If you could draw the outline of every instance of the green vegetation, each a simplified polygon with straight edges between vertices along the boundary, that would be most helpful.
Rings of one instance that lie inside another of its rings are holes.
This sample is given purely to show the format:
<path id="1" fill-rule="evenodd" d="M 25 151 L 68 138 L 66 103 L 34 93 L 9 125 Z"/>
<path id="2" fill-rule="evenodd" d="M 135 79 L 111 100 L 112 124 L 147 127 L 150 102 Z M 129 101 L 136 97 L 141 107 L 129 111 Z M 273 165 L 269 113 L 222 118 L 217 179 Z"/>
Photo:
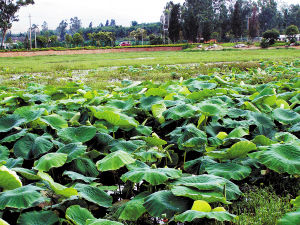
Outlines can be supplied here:
<path id="1" fill-rule="evenodd" d="M 0 195 L 1 223 L 18 224 L 54 224 L 58 221 L 74 224 L 173 224 L 179 222 L 186 224 L 223 224 L 227 221 L 237 224 L 282 224 L 299 222 L 300 129 L 299 98 L 300 77 L 299 73 L 300 61 L 274 63 L 266 60 L 255 67 L 245 69 L 226 66 L 209 70 L 207 75 L 191 74 L 199 69 L 191 65 L 118 67 L 118 73 L 127 75 L 135 81 L 123 79 L 119 84 L 113 82 L 105 89 L 93 89 L 80 82 L 68 82 L 53 86 L 35 83 L 37 74 L 18 76 L 18 82 L 27 85 L 21 89 L 1 84 L 0 93 Z M 148 70 L 153 74 L 160 72 L 170 73 L 173 79 L 164 82 L 136 79 Z M 180 77 L 186 70 L 186 79 Z"/>

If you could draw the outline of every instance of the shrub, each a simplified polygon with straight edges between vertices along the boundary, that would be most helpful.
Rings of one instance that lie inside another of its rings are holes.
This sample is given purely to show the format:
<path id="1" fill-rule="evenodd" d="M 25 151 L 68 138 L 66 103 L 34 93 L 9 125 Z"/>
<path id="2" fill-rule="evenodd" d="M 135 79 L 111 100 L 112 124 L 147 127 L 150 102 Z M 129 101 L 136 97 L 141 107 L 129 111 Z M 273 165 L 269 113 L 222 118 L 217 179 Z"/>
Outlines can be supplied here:
<path id="1" fill-rule="evenodd" d="M 267 40 L 269 43 L 269 45 L 273 45 L 275 42 L 277 38 L 278 40 L 280 33 L 279 35 L 279 31 L 275 29 L 271 29 L 273 30 L 268 30 L 263 33 L 263 38 Z"/>
<path id="2" fill-rule="evenodd" d="M 261 48 L 268 48 L 270 45 L 269 41 L 267 39 L 263 38 L 260 43 Z"/>
<path id="3" fill-rule="evenodd" d="M 294 25 L 289 25 L 291 26 L 287 27 L 286 32 L 286 34 L 288 38 L 291 43 L 295 43 L 296 42 L 296 38 L 295 37 L 299 32 L 299 31 L 298 27 Z"/>

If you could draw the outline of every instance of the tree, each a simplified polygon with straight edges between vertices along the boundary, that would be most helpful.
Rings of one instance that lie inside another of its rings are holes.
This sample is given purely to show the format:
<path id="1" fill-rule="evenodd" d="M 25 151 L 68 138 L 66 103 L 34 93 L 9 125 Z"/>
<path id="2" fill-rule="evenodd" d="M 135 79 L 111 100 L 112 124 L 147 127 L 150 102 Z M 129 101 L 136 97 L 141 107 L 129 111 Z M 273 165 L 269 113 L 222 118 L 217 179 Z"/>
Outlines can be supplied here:
<path id="1" fill-rule="evenodd" d="M 130 37 L 133 37 L 135 39 L 136 43 L 141 40 L 143 41 L 144 37 L 145 39 L 147 35 L 147 31 L 145 29 L 139 28 L 138 29 L 133 31 L 130 33 Z"/>
<path id="2" fill-rule="evenodd" d="M 65 40 L 67 44 L 67 46 L 71 46 L 71 45 L 73 41 L 73 39 L 71 35 L 67 34 L 65 36 Z"/>
<path id="3" fill-rule="evenodd" d="M 109 26 L 109 20 L 106 20 L 105 26 L 107 26 L 105 27 Z"/>
<path id="4" fill-rule="evenodd" d="M 90 21 L 89 28 L 92 28 L 93 27 L 93 23 L 91 22 Z"/>
<path id="5" fill-rule="evenodd" d="M 22 6 L 25 6 L 30 4 L 34 4 L 34 0 L 0 0 L 0 28 L 2 35 L 1 49 L 2 47 L 3 49 L 3 45 L 6 34 L 9 29 L 11 29 L 12 25 L 12 23 L 19 20 L 17 15 L 16 14 Z"/>
<path id="6" fill-rule="evenodd" d="M 234 6 L 234 9 L 231 24 L 233 34 L 235 38 L 237 38 L 241 37 L 242 33 L 242 24 L 241 7 L 241 1 L 239 0 L 237 0 Z"/>
<path id="7" fill-rule="evenodd" d="M 291 26 L 287 27 L 286 32 L 285 32 L 290 42 L 295 42 L 295 38 L 296 36 L 299 32 L 299 31 L 298 27 L 294 25 L 289 25 Z"/>
<path id="8" fill-rule="evenodd" d="M 259 23 L 257 11 L 257 7 L 258 6 L 254 5 L 252 10 L 252 14 L 250 19 L 249 20 L 249 36 L 252 38 L 257 37 L 259 34 Z"/>
<path id="9" fill-rule="evenodd" d="M 138 24 L 138 22 L 136 21 L 131 21 L 131 26 L 137 26 Z"/>
<path id="10" fill-rule="evenodd" d="M 111 19 L 110 24 L 110 26 L 116 26 L 116 21 L 113 19 Z"/>
<path id="11" fill-rule="evenodd" d="M 263 33 L 263 38 L 267 40 L 269 43 L 271 45 L 275 43 L 276 39 L 278 39 L 280 34 L 279 35 L 279 31 L 275 29 L 271 29 L 273 30 L 268 30 Z"/>
<path id="12" fill-rule="evenodd" d="M 170 14 L 170 18 L 169 25 L 168 29 L 169 37 L 173 43 L 177 42 L 179 39 L 179 33 L 181 29 L 180 20 L 180 4 L 174 4 L 172 8 Z"/>
<path id="13" fill-rule="evenodd" d="M 83 43 L 84 41 L 84 40 L 81 34 L 79 33 L 75 33 L 73 36 L 73 43 L 77 46 Z"/>
<path id="14" fill-rule="evenodd" d="M 261 31 L 263 32 L 270 29 L 278 27 L 277 18 L 278 11 L 277 10 L 277 5 L 276 0 L 261 0 L 257 2 L 260 8 L 259 20 L 260 26 Z"/>
<path id="15" fill-rule="evenodd" d="M 52 47 L 53 46 L 54 48 L 54 45 L 55 47 L 58 41 L 58 37 L 55 35 L 53 35 L 49 37 L 49 41 Z"/>
<path id="16" fill-rule="evenodd" d="M 56 30 L 57 30 L 58 35 L 59 33 L 60 41 L 64 41 L 64 38 L 66 34 L 67 30 L 68 23 L 64 20 L 62 20 Z"/>
<path id="17" fill-rule="evenodd" d="M 42 30 L 43 32 L 48 31 L 48 25 L 46 21 L 44 21 L 42 25 Z"/>
<path id="18" fill-rule="evenodd" d="M 78 32 L 78 31 L 81 27 L 81 20 L 77 18 L 79 17 L 73 17 L 75 18 L 71 18 L 70 21 L 70 30 L 72 34 L 74 34 Z"/>

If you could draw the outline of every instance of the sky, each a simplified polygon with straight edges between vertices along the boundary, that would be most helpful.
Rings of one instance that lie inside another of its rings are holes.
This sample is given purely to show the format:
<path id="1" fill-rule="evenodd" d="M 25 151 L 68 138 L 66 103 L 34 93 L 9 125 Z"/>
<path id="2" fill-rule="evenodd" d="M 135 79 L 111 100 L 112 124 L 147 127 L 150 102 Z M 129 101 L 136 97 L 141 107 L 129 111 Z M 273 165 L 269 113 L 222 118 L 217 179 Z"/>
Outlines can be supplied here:
<path id="1" fill-rule="evenodd" d="M 101 23 L 105 24 L 106 19 L 116 19 L 116 25 L 129 26 L 131 22 L 135 20 L 139 23 L 159 22 L 164 7 L 169 0 L 35 0 L 35 4 L 24 7 L 18 12 L 19 18 L 19 22 L 13 22 L 12 33 L 26 32 L 29 27 L 29 15 L 31 15 L 32 24 L 36 24 L 40 27 L 45 20 L 48 24 L 49 29 L 56 29 L 59 23 L 64 19 L 69 22 L 71 18 L 77 16 L 82 22 L 82 27 L 87 27 L 91 21 L 93 22 L 93 26 L 97 26 Z M 293 4 L 299 3 L 299 0 L 281 0 Z M 185 0 L 173 0 L 174 3 L 183 3 Z"/>

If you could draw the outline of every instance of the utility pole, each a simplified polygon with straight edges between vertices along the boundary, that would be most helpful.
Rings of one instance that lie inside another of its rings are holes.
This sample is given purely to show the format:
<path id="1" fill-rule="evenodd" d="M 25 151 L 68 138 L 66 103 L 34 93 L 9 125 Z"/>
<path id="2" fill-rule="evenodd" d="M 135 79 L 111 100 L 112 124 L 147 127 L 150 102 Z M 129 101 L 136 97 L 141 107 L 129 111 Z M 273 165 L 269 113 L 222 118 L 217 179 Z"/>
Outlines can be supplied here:
<path id="1" fill-rule="evenodd" d="M 32 39 L 31 34 L 32 30 L 31 25 L 32 27 L 31 22 L 31 15 L 29 14 L 30 30 L 29 28 L 30 35 L 29 33 L 30 39 L 30 51 L 32 48 Z"/>

